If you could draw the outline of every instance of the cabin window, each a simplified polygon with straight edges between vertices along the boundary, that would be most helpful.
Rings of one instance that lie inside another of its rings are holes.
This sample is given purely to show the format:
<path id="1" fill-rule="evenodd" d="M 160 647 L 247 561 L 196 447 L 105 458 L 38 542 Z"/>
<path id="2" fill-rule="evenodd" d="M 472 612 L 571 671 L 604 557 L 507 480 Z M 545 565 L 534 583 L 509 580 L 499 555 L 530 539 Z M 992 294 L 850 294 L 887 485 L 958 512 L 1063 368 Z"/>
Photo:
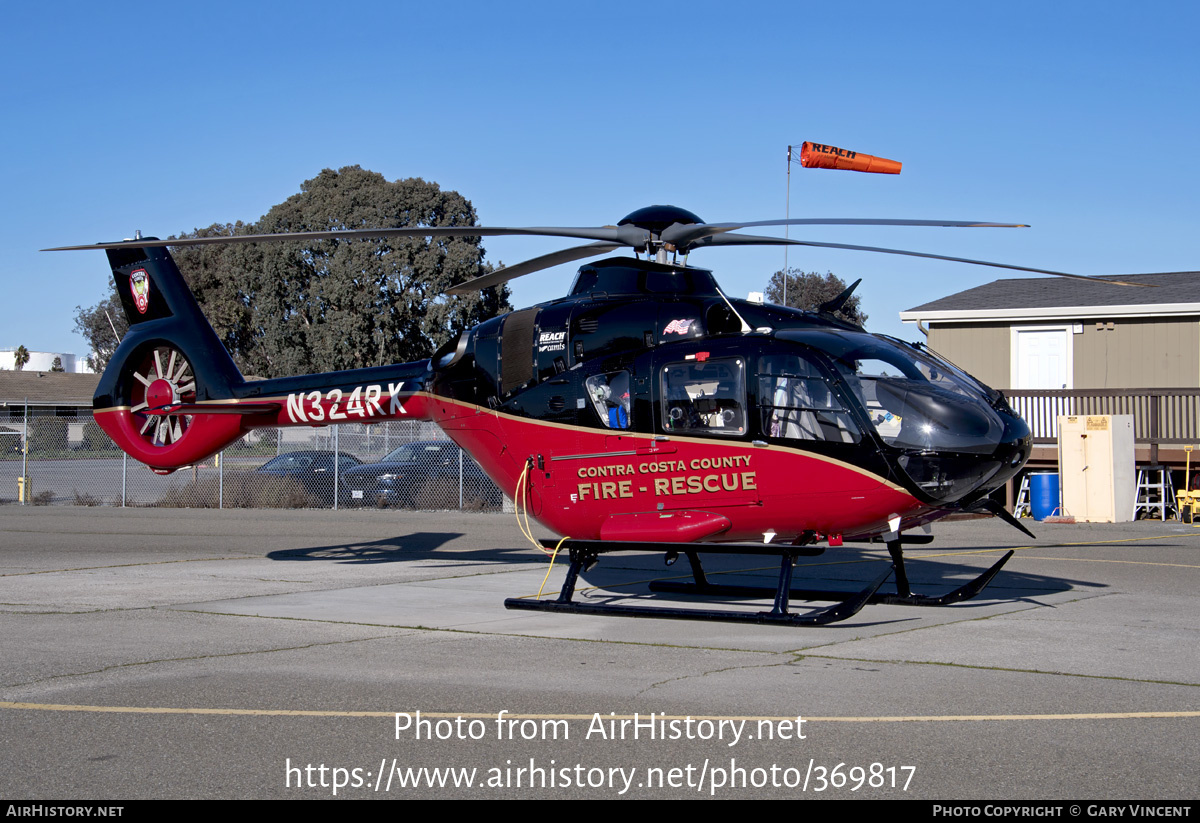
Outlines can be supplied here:
<path id="1" fill-rule="evenodd" d="M 683 433 L 731 435 L 746 434 L 745 370 L 743 360 L 736 358 L 717 358 L 703 361 L 698 360 L 673 363 L 664 367 L 661 373 L 663 427 L 667 431 Z"/>
<path id="2" fill-rule="evenodd" d="M 596 412 L 605 426 L 616 429 L 628 429 L 630 425 L 631 399 L 630 394 L 630 376 L 627 370 L 591 376 L 585 382 L 586 390 Z"/>
<path id="3" fill-rule="evenodd" d="M 856 444 L 862 437 L 852 417 L 817 367 L 805 359 L 795 355 L 770 355 L 760 358 L 758 391 L 763 433 L 769 436 L 797 440 L 808 440 Z"/>

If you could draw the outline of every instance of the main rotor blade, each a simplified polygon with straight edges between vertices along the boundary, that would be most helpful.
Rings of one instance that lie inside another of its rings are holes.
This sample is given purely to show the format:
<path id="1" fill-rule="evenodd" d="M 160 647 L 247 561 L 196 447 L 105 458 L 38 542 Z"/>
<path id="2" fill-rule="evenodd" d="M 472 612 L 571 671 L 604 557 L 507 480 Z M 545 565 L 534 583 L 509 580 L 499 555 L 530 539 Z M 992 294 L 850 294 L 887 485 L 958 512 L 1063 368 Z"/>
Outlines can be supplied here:
<path id="1" fill-rule="evenodd" d="M 704 224 L 675 224 L 665 229 L 660 236 L 662 240 L 681 249 L 703 238 L 744 228 L 791 225 L 897 226 L 956 227 L 999 227 L 1008 228 L 1029 227 L 1028 224 L 1021 224 L 968 221 L 899 219 L 839 218 L 798 218 L 792 219 L 745 222 L 708 223 Z"/>
<path id="2" fill-rule="evenodd" d="M 339 239 L 375 239 L 393 237 L 456 237 L 509 236 L 507 235 L 566 237 L 595 240 L 637 247 L 645 246 L 650 233 L 633 225 L 620 227 L 489 227 L 473 226 L 380 228 L 249 235 L 238 235 L 172 239 L 142 239 L 49 248 L 42 251 L 81 250 L 189 246 Z"/>
<path id="3" fill-rule="evenodd" d="M 721 234 L 705 238 L 695 245 L 704 247 L 727 245 L 794 245 L 884 253 L 939 260 L 1050 275 L 1096 283 L 1141 287 L 1157 287 L 1152 284 L 1123 281 L 1094 276 L 1088 276 L 1009 264 L 887 248 L 768 237 L 732 234 Z"/>
<path id="4" fill-rule="evenodd" d="M 455 295 L 473 292 L 499 285 L 523 275 L 572 261 L 603 254 L 619 249 L 624 244 L 609 242 L 600 242 L 561 250 L 506 267 L 446 289 L 445 293 Z"/>

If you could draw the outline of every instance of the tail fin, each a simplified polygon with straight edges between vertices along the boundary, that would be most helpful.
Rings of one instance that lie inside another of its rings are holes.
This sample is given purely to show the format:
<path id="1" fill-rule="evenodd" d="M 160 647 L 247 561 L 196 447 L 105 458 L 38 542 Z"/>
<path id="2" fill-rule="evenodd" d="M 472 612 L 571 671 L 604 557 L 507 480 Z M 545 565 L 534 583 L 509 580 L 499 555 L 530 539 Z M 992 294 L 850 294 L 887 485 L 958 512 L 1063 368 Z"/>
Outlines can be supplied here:
<path id="1" fill-rule="evenodd" d="M 119 405 L 120 372 L 134 351 L 153 338 L 172 345 L 189 360 L 195 371 L 197 400 L 217 400 L 232 397 L 233 387 L 244 382 L 242 375 L 205 317 L 167 249 L 158 247 L 142 248 L 106 248 L 115 283 L 130 329 L 111 361 L 100 383 L 95 405 Z"/>
<path id="2" fill-rule="evenodd" d="M 171 242 L 142 237 L 135 241 L 59 247 L 51 250 L 106 249 L 129 329 L 101 377 L 93 402 L 95 420 L 125 452 L 163 474 L 193 464 L 210 456 L 252 429 L 276 426 L 336 424 L 342 422 L 374 422 L 402 415 L 408 420 L 431 419 L 433 404 L 426 403 L 425 382 L 431 370 L 431 360 L 323 374 L 246 382 L 194 298 L 166 247 Z M 460 341 L 455 358 L 464 352 L 466 344 Z"/>
<path id="3" fill-rule="evenodd" d="M 130 329 L 105 368 L 93 400 L 96 421 L 123 450 L 157 470 L 168 471 L 203 460 L 243 434 L 242 418 L 238 414 L 200 412 L 201 404 L 230 400 L 245 380 L 200 309 L 169 252 L 162 247 L 123 247 L 106 249 L 116 286 Z"/>

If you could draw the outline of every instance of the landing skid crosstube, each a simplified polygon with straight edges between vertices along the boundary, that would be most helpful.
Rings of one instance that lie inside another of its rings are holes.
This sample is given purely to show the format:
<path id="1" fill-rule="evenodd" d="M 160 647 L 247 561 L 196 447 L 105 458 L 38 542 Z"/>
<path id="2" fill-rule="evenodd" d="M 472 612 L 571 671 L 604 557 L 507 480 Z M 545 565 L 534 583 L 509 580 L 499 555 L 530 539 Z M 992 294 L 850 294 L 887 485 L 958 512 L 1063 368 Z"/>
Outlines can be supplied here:
<path id="1" fill-rule="evenodd" d="M 676 550 L 688 558 L 694 582 L 652 581 L 650 591 L 704 596 L 761 597 L 773 596 L 774 604 L 769 612 L 740 612 L 695 608 L 657 607 L 577 602 L 573 599 L 579 573 L 595 564 L 601 554 L 628 551 L 664 550 L 663 544 L 641 544 L 588 541 L 568 542 L 570 565 L 558 598 L 554 600 L 506 599 L 505 607 L 512 609 L 585 614 L 801 626 L 826 625 L 850 618 L 868 603 L 919 606 L 943 606 L 972 599 L 987 586 L 1014 553 L 1010 550 L 994 565 L 970 582 L 941 596 L 912 594 L 907 578 L 900 540 L 887 544 L 894 564 L 860 592 L 791 588 L 793 566 L 797 557 L 814 554 L 811 547 L 799 546 L 735 545 L 705 544 L 702 550 L 694 544 L 681 544 Z M 707 553 L 725 553 L 749 555 L 773 555 L 780 557 L 780 572 L 776 588 L 717 584 L 708 581 L 698 554 L 701 550 Z M 800 614 L 790 612 L 788 602 L 792 599 L 836 601 L 830 606 Z M 897 577 L 895 593 L 877 591 L 894 571 Z"/>
<path id="2" fill-rule="evenodd" d="M 764 588 L 755 592 L 775 596 L 771 611 L 741 612 L 696 608 L 654 607 L 613 604 L 585 603 L 572 600 L 579 573 L 595 564 L 602 553 L 673 550 L 661 544 L 646 544 L 591 541 L 568 541 L 570 565 L 558 598 L 554 600 L 506 599 L 505 607 L 512 609 L 583 614 L 802 626 L 825 625 L 850 618 L 868 603 L 892 572 L 891 566 L 861 591 L 854 593 L 840 592 L 836 597 L 824 598 L 837 601 L 833 605 L 801 614 L 792 613 L 789 609 L 793 568 L 796 557 L 813 554 L 810 548 L 802 546 L 705 545 L 704 552 L 778 556 L 780 560 L 779 580 L 775 589 Z M 678 549 L 687 556 L 697 583 L 691 586 L 708 585 L 694 544 L 681 544 Z M 694 588 L 688 593 L 709 594 L 708 590 Z"/>
<path id="3" fill-rule="evenodd" d="M 896 575 L 896 589 L 894 593 L 875 591 L 866 602 L 871 604 L 922 606 L 944 606 L 968 600 L 979 594 L 1000 571 L 1014 553 L 1010 550 L 996 563 L 977 577 L 956 589 L 940 596 L 914 594 L 908 581 L 901 541 L 889 541 L 887 545 Z M 690 550 L 688 556 L 692 566 L 695 583 L 683 583 L 675 581 L 655 581 L 650 584 L 651 592 L 680 593 L 717 596 L 762 597 L 773 591 L 766 587 L 740 586 L 710 583 L 704 574 L 698 557 Z M 836 600 L 845 597 L 845 592 L 830 590 L 792 588 L 790 597 L 806 600 Z"/>

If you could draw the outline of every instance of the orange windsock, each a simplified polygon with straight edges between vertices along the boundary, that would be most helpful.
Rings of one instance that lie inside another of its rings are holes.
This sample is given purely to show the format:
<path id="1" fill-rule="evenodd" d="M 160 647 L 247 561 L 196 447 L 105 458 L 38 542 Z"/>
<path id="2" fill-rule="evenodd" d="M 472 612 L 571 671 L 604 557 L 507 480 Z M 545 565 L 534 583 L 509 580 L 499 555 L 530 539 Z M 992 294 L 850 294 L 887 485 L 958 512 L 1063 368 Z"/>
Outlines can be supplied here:
<path id="1" fill-rule="evenodd" d="M 847 150 L 832 146 L 805 141 L 801 147 L 801 165 L 805 168 L 819 168 L 849 170 L 872 173 L 899 174 L 902 166 L 900 162 Z"/>

